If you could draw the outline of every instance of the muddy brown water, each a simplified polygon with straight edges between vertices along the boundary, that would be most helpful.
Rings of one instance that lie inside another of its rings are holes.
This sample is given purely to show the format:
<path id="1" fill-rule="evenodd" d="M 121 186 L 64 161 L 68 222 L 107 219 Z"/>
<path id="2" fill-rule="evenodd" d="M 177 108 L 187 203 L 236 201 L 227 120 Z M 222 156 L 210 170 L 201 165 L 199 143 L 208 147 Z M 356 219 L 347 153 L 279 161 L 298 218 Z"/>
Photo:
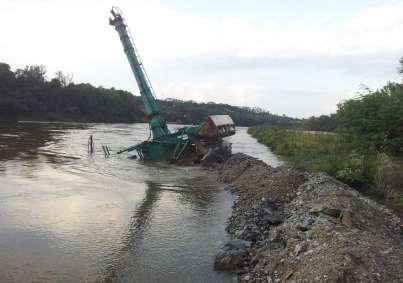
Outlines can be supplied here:
<path id="1" fill-rule="evenodd" d="M 225 224 L 231 212 L 232 196 L 224 189 L 224 185 L 217 183 L 215 174 L 196 167 L 181 167 L 159 163 L 148 163 L 127 159 L 127 156 L 114 154 L 118 149 L 145 139 L 149 136 L 147 124 L 88 124 L 66 123 L 25 123 L 0 124 L 0 282 L 233 282 L 233 275 L 215 271 L 213 267 L 214 256 L 218 249 L 227 239 Z M 281 163 L 266 147 L 259 144 L 247 134 L 245 128 L 238 128 L 237 135 L 227 139 L 233 143 L 233 152 L 243 152 L 261 158 L 275 167 Z M 95 152 L 92 156 L 87 153 L 87 141 L 90 134 L 94 134 Z M 105 158 L 101 148 L 102 144 L 110 146 L 112 153 L 111 158 Z"/>

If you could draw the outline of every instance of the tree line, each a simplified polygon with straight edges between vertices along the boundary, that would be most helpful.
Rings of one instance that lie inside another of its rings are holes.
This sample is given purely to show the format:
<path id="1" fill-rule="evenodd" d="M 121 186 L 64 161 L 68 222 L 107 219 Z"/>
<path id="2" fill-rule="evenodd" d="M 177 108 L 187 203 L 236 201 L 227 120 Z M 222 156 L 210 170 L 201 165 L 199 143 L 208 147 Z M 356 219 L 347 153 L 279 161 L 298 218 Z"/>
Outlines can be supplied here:
<path id="1" fill-rule="evenodd" d="M 59 71 L 48 80 L 45 67 L 40 65 L 33 65 L 12 71 L 9 65 L 5 63 L 0 63 L 0 121 L 32 120 L 49 121 L 58 121 L 123 123 L 148 122 L 141 98 L 127 91 L 111 88 L 95 87 L 88 83 L 74 83 L 72 76 Z M 247 126 L 263 124 L 268 124 L 280 126 L 294 126 L 299 120 L 284 116 L 276 115 L 258 108 L 238 107 L 226 104 L 206 103 L 197 103 L 193 101 L 185 101 L 174 99 L 158 100 L 162 114 L 169 123 L 196 124 L 205 120 L 208 115 L 221 114 L 227 114 L 231 116 L 236 124 L 240 126 Z"/>

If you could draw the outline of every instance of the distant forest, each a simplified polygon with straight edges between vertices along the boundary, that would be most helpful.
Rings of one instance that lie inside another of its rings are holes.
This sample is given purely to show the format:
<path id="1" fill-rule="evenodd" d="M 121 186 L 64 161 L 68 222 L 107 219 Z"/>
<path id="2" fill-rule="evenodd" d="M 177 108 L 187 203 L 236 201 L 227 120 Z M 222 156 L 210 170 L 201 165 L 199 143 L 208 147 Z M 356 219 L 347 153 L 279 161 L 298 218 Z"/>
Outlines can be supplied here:
<path id="1" fill-rule="evenodd" d="M 316 117 L 312 116 L 312 117 L 306 119 L 302 119 L 302 122 L 299 127 L 305 130 L 314 131 L 330 132 L 335 131 L 337 127 L 336 114 L 331 114 L 329 115 L 323 115 Z"/>
<path id="2" fill-rule="evenodd" d="M 60 121 L 121 123 L 148 122 L 141 98 L 127 91 L 111 88 L 95 87 L 87 83 L 75 84 L 71 76 L 57 71 L 53 78 L 48 79 L 45 67 L 40 65 L 26 66 L 25 68 L 12 71 L 9 65 L 5 63 L 0 63 L 0 121 L 32 120 L 45 121 Z M 226 104 L 206 103 L 197 103 L 193 101 L 183 101 L 174 99 L 158 100 L 162 114 L 169 123 L 196 124 L 205 120 L 206 116 L 217 114 L 227 114 L 231 116 L 236 124 L 240 126 L 248 126 L 264 124 L 279 126 L 295 126 L 299 124 L 300 120 L 284 116 L 272 114 L 259 108 L 237 107 Z"/>

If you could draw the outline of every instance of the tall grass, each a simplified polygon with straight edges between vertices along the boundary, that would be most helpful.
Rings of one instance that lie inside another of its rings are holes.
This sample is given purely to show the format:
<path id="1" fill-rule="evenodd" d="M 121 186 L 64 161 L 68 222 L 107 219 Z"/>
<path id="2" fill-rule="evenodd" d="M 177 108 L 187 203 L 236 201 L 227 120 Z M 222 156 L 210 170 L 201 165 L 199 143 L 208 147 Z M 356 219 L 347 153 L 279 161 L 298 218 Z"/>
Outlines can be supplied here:
<path id="1" fill-rule="evenodd" d="M 393 159 L 385 154 L 380 155 L 375 153 L 371 154 L 360 154 L 354 151 L 349 141 L 341 135 L 332 133 L 310 132 L 294 129 L 290 129 L 262 126 L 250 128 L 248 132 L 260 142 L 270 147 L 273 152 L 284 157 L 289 164 L 297 168 L 312 171 L 323 171 L 352 186 L 357 188 L 368 187 L 378 187 L 380 193 L 386 196 L 395 191 L 397 187 L 403 185 L 403 167 L 399 166 Z"/>

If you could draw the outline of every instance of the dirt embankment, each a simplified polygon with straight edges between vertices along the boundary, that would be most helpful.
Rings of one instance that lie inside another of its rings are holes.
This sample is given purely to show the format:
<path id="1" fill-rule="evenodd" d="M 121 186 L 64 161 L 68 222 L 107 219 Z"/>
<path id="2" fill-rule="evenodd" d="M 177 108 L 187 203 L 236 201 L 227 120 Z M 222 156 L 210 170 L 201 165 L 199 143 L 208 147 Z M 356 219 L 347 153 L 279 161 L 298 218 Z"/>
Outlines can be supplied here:
<path id="1" fill-rule="evenodd" d="M 364 197 L 353 189 L 322 173 L 309 174 L 286 168 L 273 168 L 254 158 L 243 154 L 234 154 L 224 165 L 220 172 L 220 180 L 229 184 L 235 196 L 233 211 L 227 229 L 232 238 L 216 256 L 216 269 L 238 272 L 240 282 L 403 282 L 403 237 L 401 220 L 388 209 Z"/>

